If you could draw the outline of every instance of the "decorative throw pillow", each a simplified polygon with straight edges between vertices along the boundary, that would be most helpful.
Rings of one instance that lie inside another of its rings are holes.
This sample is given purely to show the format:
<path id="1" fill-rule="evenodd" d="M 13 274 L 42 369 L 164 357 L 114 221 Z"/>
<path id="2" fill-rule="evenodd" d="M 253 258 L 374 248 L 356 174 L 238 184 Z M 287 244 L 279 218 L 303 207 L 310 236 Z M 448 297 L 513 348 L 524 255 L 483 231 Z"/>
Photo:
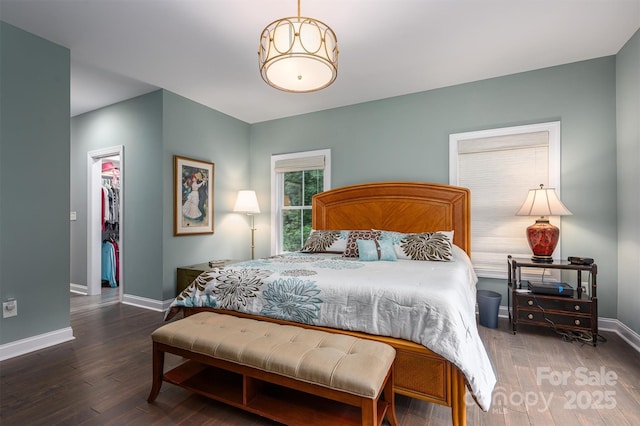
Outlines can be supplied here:
<path id="1" fill-rule="evenodd" d="M 389 241 L 384 241 L 378 240 L 380 248 L 380 260 L 385 261 L 397 261 L 397 256 L 393 244 Z"/>
<path id="2" fill-rule="evenodd" d="M 443 233 L 431 233 L 409 234 L 401 240 L 400 245 L 403 255 L 412 260 L 452 261 L 452 247 L 451 242 Z"/>
<path id="3" fill-rule="evenodd" d="M 359 254 L 359 260 L 364 261 L 376 261 L 380 260 L 385 261 L 397 261 L 397 257 L 393 245 L 391 241 L 369 240 L 362 240 L 358 239 L 357 243 Z"/>
<path id="4" fill-rule="evenodd" d="M 367 240 L 357 239 L 357 243 L 359 255 L 359 260 L 364 261 L 375 261 L 379 260 L 380 256 L 380 248 L 376 240 Z"/>
<path id="5" fill-rule="evenodd" d="M 331 230 L 313 230 L 301 250 L 302 252 L 317 253 L 343 253 L 346 247 L 347 238 L 349 231 Z"/>
<path id="6" fill-rule="evenodd" d="M 380 231 L 375 231 L 368 230 L 364 231 L 350 231 L 348 235 L 346 243 L 346 247 L 343 254 L 344 257 L 359 257 L 358 247 L 357 242 L 358 239 L 365 240 L 377 240 L 380 235 Z"/>
<path id="7" fill-rule="evenodd" d="M 410 233 L 406 233 L 394 231 L 380 230 L 381 234 L 380 239 L 383 240 L 392 240 L 395 245 L 403 238 Z M 440 233 L 444 235 L 453 243 L 454 235 L 455 231 L 451 230 L 452 231 L 445 231 L 439 230 L 434 232 Z M 413 234 L 417 234 L 431 231 L 425 231 L 423 232 L 416 232 Z"/>
<path id="8" fill-rule="evenodd" d="M 398 259 L 421 260 L 444 261 L 448 261 L 452 260 L 452 242 L 453 232 L 430 232 L 410 234 L 390 231 L 381 231 L 381 235 L 380 240 L 392 242 Z"/>

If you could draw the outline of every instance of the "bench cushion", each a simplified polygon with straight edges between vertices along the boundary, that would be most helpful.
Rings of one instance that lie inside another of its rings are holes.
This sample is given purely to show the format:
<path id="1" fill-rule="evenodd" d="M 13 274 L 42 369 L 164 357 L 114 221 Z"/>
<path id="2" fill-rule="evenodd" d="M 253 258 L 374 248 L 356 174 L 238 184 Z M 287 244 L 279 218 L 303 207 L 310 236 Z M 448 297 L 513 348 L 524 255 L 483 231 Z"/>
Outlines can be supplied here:
<path id="1" fill-rule="evenodd" d="M 373 399 L 379 396 L 387 374 L 395 358 L 395 349 L 384 343 L 333 333 L 209 312 L 202 312 L 168 324 L 161 327 L 152 333 L 153 341 L 197 353 L 278 374 L 284 376 Z"/>

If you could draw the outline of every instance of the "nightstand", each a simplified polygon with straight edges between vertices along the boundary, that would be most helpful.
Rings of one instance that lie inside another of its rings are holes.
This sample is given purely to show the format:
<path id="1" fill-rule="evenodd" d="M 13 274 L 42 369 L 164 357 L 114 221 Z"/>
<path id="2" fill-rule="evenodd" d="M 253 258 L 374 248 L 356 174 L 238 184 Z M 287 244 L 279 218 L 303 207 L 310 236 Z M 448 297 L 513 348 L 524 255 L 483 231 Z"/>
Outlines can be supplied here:
<path id="1" fill-rule="evenodd" d="M 213 260 L 209 262 L 187 266 L 177 268 L 177 291 L 176 295 L 178 295 L 194 281 L 201 273 L 210 271 L 217 268 L 240 262 L 238 260 L 223 259 L 219 260 Z"/>
<path id="2" fill-rule="evenodd" d="M 572 264 L 567 261 L 555 260 L 551 263 L 543 263 L 533 262 L 529 259 L 518 259 L 508 255 L 508 296 L 509 318 L 515 335 L 519 323 L 548 327 L 556 329 L 591 333 L 593 346 L 597 346 L 598 330 L 597 301 L 597 265 L 594 263 L 590 265 L 584 265 Z M 576 275 L 575 292 L 571 297 L 555 295 L 532 293 L 522 279 L 522 268 L 553 269 L 575 271 Z M 586 294 L 582 288 L 582 272 L 587 272 L 590 294 Z"/>

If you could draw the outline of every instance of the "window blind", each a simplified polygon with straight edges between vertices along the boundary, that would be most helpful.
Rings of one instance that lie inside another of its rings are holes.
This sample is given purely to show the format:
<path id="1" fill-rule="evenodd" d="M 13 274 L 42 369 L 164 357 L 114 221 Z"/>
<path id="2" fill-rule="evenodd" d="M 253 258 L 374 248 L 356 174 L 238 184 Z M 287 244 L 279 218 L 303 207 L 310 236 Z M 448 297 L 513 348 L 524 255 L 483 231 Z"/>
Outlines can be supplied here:
<path id="1" fill-rule="evenodd" d="M 312 170 L 319 170 L 325 168 L 325 155 L 317 155 L 315 156 L 280 159 L 275 161 L 274 172 L 277 173 Z"/>
<path id="2" fill-rule="evenodd" d="M 472 236 L 471 257 L 478 277 L 506 278 L 506 257 L 510 254 L 516 257 L 530 257 L 531 253 L 526 236 L 526 228 L 535 222 L 535 218 L 514 215 L 525 199 L 529 189 L 536 188 L 541 184 L 549 186 L 553 166 L 559 162 L 550 160 L 550 131 L 544 130 L 521 133 L 514 133 L 485 137 L 453 138 L 450 149 L 454 151 L 450 155 L 457 157 L 450 163 L 456 167 L 452 172 L 452 184 L 466 187 L 471 190 L 472 221 Z M 550 218 L 555 225 L 559 227 L 559 220 Z"/>

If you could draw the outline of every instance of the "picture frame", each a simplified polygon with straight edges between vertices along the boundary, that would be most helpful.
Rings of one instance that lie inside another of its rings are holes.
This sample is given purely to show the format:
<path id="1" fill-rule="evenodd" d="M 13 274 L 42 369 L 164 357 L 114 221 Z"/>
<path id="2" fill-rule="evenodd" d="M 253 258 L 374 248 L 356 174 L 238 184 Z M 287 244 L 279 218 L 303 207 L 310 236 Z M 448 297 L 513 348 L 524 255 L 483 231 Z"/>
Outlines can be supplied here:
<path id="1" fill-rule="evenodd" d="M 214 233 L 214 163 L 174 155 L 174 236 L 209 234 Z"/>

